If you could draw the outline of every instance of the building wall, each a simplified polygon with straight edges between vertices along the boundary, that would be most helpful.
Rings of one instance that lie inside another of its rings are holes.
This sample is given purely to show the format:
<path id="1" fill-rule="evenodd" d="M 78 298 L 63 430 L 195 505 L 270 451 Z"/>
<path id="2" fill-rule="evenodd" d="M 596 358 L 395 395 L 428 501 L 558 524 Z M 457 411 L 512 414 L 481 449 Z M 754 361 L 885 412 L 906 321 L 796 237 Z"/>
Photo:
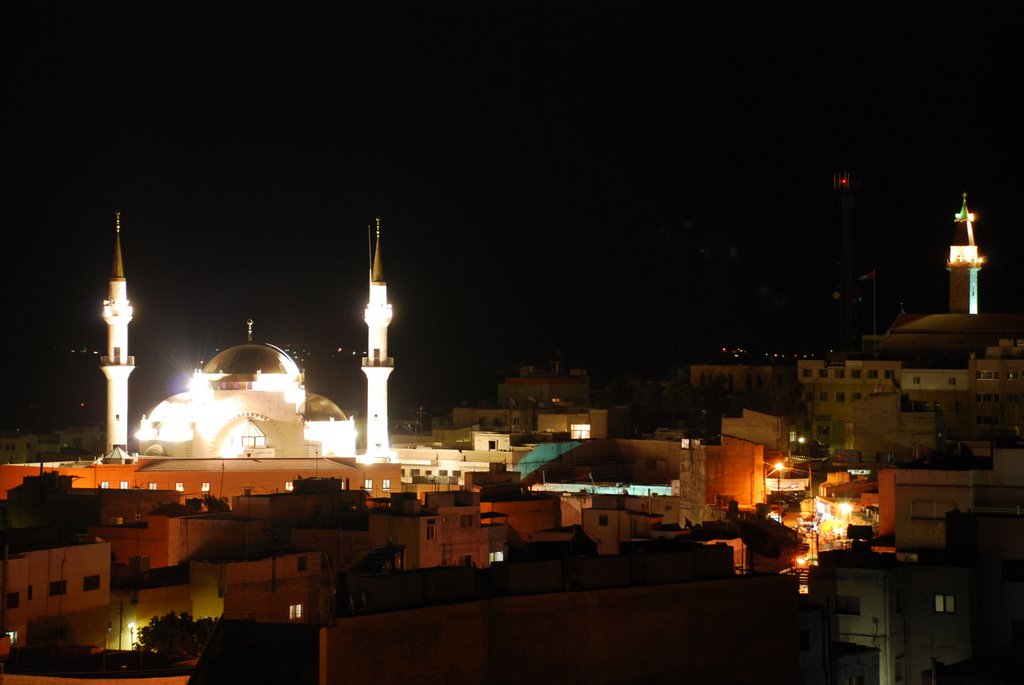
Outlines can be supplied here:
<path id="1" fill-rule="evenodd" d="M 481 501 L 480 508 L 481 514 L 492 512 L 504 514 L 507 518 L 506 522 L 511 527 L 525 540 L 529 540 L 535 532 L 561 526 L 561 509 L 558 497 L 539 497 L 520 500 L 505 500 L 493 502 Z"/>
<path id="2" fill-rule="evenodd" d="M 344 618 L 321 631 L 321 682 L 486 682 L 495 685 L 529 682 L 599 683 L 626 682 L 758 683 L 780 685 L 797 682 L 797 589 L 792 577 L 766 576 L 643 587 L 506 597 L 484 601 Z M 437 658 L 450 652 L 456 644 L 459 658 Z"/>
<path id="3" fill-rule="evenodd" d="M 372 549 L 369 532 L 365 530 L 319 529 L 312 528 L 291 528 L 291 543 L 297 547 L 315 549 L 321 552 L 332 570 L 337 573 L 348 570 Z"/>
<path id="4" fill-rule="evenodd" d="M 723 436 L 728 436 L 738 438 L 759 444 L 770 450 L 779 451 L 786 451 L 789 446 L 789 423 L 780 417 L 743 408 L 741 418 L 723 417 L 721 431 Z"/>
<path id="5" fill-rule="evenodd" d="M 735 499 L 742 508 L 753 508 L 755 504 L 765 501 L 765 485 L 764 446 L 750 441 L 722 435 L 721 446 L 710 445 L 704 446 L 706 454 L 706 481 L 705 504 L 714 505 L 721 498 Z"/>
<path id="6" fill-rule="evenodd" d="M 907 680 L 905 604 L 909 590 L 904 569 L 898 566 L 885 568 L 856 568 L 825 566 L 815 566 L 810 569 L 808 584 L 808 599 L 825 607 L 830 621 L 832 640 L 860 645 L 879 649 L 880 674 L 879 681 L 882 685 L 896 685 L 900 682 L 921 682 L 917 680 Z"/>
<path id="7" fill-rule="evenodd" d="M 862 455 L 870 455 L 875 458 L 866 460 L 873 462 L 906 462 L 939 449 L 941 428 L 940 414 L 934 410 L 906 411 L 901 410 L 901 396 L 896 393 L 877 393 L 852 403 L 853 409 L 852 427 L 848 434 L 850 447 L 860 451 Z"/>
<path id="8" fill-rule="evenodd" d="M 983 644 L 979 635 L 981 617 L 978 611 L 978 586 L 976 569 L 969 567 L 935 566 L 912 564 L 907 566 L 908 586 L 904 596 L 908 626 L 907 665 L 906 682 L 921 682 L 921 674 L 932 667 L 932 658 L 948 665 L 977 655 Z M 942 595 L 942 611 L 936 611 L 936 595 Z M 946 610 L 949 596 L 954 598 L 952 610 Z"/>
<path id="9" fill-rule="evenodd" d="M 834 362 L 820 360 L 799 360 L 797 364 L 797 377 L 811 426 L 813 437 L 833 449 L 845 449 L 850 447 L 847 442 L 847 427 L 853 419 L 853 402 L 875 393 L 892 392 L 896 390 L 901 374 L 902 363 L 898 361 L 882 360 L 845 360 Z"/>
<path id="10" fill-rule="evenodd" d="M 8 598 L 5 616 L 8 631 L 17 631 L 19 646 L 28 646 L 48 642 L 90 645 L 102 645 L 106 642 L 107 615 L 110 593 L 110 545 L 104 541 L 87 544 L 30 551 L 10 555 L 7 567 L 6 587 Z M 86 589 L 86 578 L 93 579 L 92 589 Z M 13 595 L 17 595 L 15 608 L 11 606 Z"/>
<path id="11" fill-rule="evenodd" d="M 107 633 L 105 648 L 110 649 L 131 649 L 133 642 L 138 640 L 140 629 L 148 624 L 151 619 L 164 616 L 171 612 L 178 614 L 187 613 L 195 618 L 199 618 L 193 609 L 190 584 L 185 583 L 178 585 L 137 588 L 111 591 L 108 618 L 110 629 Z"/>
<path id="12" fill-rule="evenodd" d="M 66 467 L 59 463 L 47 464 L 45 469 L 74 477 L 73 488 L 99 488 L 102 482 L 108 482 L 113 487 L 125 481 L 133 488 L 177 491 L 187 498 L 201 497 L 205 492 L 228 500 L 247 493 L 262 494 L 287 492 L 298 478 L 337 477 L 344 481 L 347 489 L 360 490 L 367 479 L 374 485 L 367 491 L 370 496 L 384 496 L 389 493 L 382 486 L 386 479 L 396 491 L 401 481 L 401 467 L 397 462 L 387 463 L 360 464 L 352 460 L 343 463 L 321 460 L 322 466 L 309 466 L 311 459 L 293 460 L 281 458 L 253 460 L 247 465 L 244 459 L 223 461 L 232 462 L 228 468 L 221 469 L 221 460 L 196 461 L 194 469 L 189 466 L 189 460 L 141 460 L 134 464 L 101 464 L 78 467 Z M 21 484 L 24 477 L 38 475 L 40 466 L 28 466 L 0 464 L 0 492 L 6 500 L 8 490 Z"/>

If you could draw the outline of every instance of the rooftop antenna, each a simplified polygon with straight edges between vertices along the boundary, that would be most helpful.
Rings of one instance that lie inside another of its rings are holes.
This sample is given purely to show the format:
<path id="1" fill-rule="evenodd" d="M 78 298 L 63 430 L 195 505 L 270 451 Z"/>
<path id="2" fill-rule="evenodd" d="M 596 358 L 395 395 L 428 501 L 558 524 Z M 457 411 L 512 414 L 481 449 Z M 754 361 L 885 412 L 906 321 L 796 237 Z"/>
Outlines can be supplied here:
<path id="1" fill-rule="evenodd" d="M 842 218 L 841 231 L 840 280 L 836 297 L 839 301 L 840 307 L 839 336 L 838 345 L 841 350 L 853 350 L 853 316 L 852 249 L 852 214 L 854 207 L 854 190 L 860 188 L 860 182 L 849 172 L 840 172 L 833 175 L 834 188 L 839 194 L 840 206 Z"/>
<path id="2" fill-rule="evenodd" d="M 246 322 L 247 328 L 247 341 L 250 345 L 253 341 L 253 321 L 250 317 Z"/>

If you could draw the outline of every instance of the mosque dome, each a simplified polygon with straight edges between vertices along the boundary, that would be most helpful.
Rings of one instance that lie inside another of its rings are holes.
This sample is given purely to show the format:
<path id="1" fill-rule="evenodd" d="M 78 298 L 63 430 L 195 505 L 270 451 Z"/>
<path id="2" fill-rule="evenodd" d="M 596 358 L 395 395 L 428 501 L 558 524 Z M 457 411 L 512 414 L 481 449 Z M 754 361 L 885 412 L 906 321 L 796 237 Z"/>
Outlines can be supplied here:
<path id="1" fill-rule="evenodd" d="M 203 369 L 204 374 L 222 374 L 238 376 L 250 376 L 258 373 L 295 375 L 300 373 L 296 364 L 284 351 L 271 345 L 250 343 L 236 346 L 221 351 L 210 360 Z"/>
<path id="2" fill-rule="evenodd" d="M 332 419 L 339 421 L 348 420 L 343 411 L 331 400 L 321 395 L 307 392 L 306 396 L 305 415 L 306 420 L 315 421 L 326 421 Z"/>

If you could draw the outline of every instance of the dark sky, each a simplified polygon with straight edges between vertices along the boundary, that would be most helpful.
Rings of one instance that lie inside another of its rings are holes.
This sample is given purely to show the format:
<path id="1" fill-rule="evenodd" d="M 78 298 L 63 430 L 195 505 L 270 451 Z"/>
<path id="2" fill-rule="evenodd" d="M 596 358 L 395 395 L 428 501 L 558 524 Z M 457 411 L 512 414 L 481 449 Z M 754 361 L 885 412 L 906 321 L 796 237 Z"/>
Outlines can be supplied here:
<path id="1" fill-rule="evenodd" d="M 601 378 L 625 372 L 661 378 L 725 345 L 763 352 L 820 354 L 836 344 L 840 214 L 831 175 L 848 169 L 862 180 L 853 221 L 853 273 L 877 269 L 877 325 L 883 329 L 899 311 L 943 311 L 947 306 L 945 261 L 962 192 L 968 192 L 979 244 L 991 261 L 982 273 L 982 311 L 1020 311 L 1021 200 L 1020 18 L 1010 2 L 972 10 L 832 3 L 519 3 L 485 10 L 470 3 L 400 6 L 383 3 L 39 3 L 5 3 L 5 122 L 9 201 L 3 251 L 8 313 L 4 345 L 17 370 L 0 415 L 0 429 L 48 421 L 99 420 L 105 382 L 94 359 L 53 350 L 105 348 L 106 330 L 100 316 L 112 250 L 114 209 L 122 210 L 124 261 L 135 315 L 131 331 L 133 413 L 146 412 L 216 348 L 244 342 L 244 320 L 254 318 L 259 341 L 308 346 L 307 384 L 358 414 L 366 403 L 357 357 L 366 345 L 367 224 L 382 216 L 385 271 L 395 315 L 388 338 L 397 367 L 391 382 L 391 413 L 491 397 L 501 371 L 560 358 Z M 871 332 L 871 289 L 863 287 L 857 329 Z"/>

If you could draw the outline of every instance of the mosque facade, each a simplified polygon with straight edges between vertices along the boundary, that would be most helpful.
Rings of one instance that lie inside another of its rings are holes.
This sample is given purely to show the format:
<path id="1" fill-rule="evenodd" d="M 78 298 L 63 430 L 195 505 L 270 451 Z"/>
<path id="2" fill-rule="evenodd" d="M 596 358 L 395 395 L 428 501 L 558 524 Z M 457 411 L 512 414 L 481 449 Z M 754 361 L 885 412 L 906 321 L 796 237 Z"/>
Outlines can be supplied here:
<path id="1" fill-rule="evenodd" d="M 201 369 L 194 372 L 188 390 L 167 398 L 141 419 L 136 435 L 141 456 L 176 458 L 267 458 L 354 457 L 363 462 L 390 461 L 387 421 L 387 379 L 395 364 L 387 354 L 387 326 L 392 316 L 382 275 L 379 218 L 370 276 L 370 291 L 365 320 L 368 326 L 370 348 L 362 363 L 368 384 L 366 452 L 358 455 L 356 424 L 331 399 L 305 390 L 304 373 L 285 351 L 273 345 L 252 342 L 251 325 L 248 343 L 221 350 Z M 104 317 L 108 324 L 108 350 L 101 367 L 108 378 L 108 447 L 127 443 L 127 376 L 134 367 L 134 358 L 127 356 L 127 327 L 131 317 L 120 247 L 120 226 L 118 220 L 114 270 L 110 282 L 110 299 L 104 302 Z"/>

